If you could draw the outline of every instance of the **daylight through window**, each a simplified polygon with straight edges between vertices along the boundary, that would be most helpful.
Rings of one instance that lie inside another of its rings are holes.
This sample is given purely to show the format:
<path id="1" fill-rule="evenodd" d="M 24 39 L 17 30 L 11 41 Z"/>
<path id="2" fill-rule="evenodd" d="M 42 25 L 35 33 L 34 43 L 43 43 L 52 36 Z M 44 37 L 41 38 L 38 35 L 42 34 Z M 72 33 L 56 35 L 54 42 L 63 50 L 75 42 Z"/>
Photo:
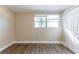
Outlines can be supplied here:
<path id="1" fill-rule="evenodd" d="M 59 15 L 47 15 L 43 16 L 35 16 L 34 19 L 34 27 L 37 28 L 57 28 L 59 24 Z"/>

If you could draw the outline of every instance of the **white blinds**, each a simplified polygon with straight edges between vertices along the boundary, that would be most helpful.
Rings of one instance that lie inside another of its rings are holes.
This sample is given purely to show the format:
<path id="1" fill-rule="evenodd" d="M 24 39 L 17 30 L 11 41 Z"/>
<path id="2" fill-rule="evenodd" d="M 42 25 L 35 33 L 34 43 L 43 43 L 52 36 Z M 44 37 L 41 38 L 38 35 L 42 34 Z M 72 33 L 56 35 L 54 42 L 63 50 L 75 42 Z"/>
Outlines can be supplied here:
<path id="1" fill-rule="evenodd" d="M 78 34 L 79 32 L 79 7 L 77 7 L 72 10 L 64 14 L 63 20 L 64 18 L 64 23 L 65 27 L 71 31 L 75 34 Z"/>

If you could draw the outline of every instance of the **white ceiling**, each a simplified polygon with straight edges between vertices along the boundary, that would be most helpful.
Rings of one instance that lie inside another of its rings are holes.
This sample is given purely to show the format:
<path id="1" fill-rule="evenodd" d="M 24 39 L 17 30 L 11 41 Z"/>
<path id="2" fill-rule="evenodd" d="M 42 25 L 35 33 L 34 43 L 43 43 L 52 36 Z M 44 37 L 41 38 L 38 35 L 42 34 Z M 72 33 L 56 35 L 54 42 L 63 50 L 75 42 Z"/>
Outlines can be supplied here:
<path id="1" fill-rule="evenodd" d="M 42 13 L 59 13 L 66 9 L 70 7 L 72 7 L 72 5 L 8 5 L 6 6 L 15 12 L 29 12 Z"/>

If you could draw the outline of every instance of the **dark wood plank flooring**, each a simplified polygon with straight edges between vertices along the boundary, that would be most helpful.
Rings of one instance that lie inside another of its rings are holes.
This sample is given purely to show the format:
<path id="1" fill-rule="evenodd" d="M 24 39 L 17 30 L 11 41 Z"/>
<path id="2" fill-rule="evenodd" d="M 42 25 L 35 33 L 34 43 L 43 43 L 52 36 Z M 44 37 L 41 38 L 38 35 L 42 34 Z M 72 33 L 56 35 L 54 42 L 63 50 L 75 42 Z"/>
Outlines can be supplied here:
<path id="1" fill-rule="evenodd" d="M 1 52 L 0 53 L 3 54 L 75 54 L 73 52 L 66 47 L 61 44 L 15 44 L 11 46 Z"/>

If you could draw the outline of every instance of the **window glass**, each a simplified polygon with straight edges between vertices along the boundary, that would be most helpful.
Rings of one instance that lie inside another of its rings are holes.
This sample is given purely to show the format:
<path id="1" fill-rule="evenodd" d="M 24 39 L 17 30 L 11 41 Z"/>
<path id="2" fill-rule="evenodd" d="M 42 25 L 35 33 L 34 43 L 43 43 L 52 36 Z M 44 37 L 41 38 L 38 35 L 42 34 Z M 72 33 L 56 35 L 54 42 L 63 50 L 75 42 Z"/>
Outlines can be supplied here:
<path id="1" fill-rule="evenodd" d="M 39 28 L 41 27 L 43 27 L 41 28 L 46 27 L 46 23 L 45 22 L 41 22 L 37 21 L 36 23 L 35 21 L 35 27 Z"/>
<path id="2" fill-rule="evenodd" d="M 49 15 L 45 16 L 35 16 L 34 19 L 34 27 L 39 28 L 57 28 L 59 25 L 59 15 Z"/>
<path id="3" fill-rule="evenodd" d="M 47 28 L 57 28 L 58 26 L 58 22 L 47 22 Z"/>
<path id="4" fill-rule="evenodd" d="M 46 21 L 46 17 L 40 16 L 36 16 L 35 18 L 34 16 L 34 21 Z"/>

